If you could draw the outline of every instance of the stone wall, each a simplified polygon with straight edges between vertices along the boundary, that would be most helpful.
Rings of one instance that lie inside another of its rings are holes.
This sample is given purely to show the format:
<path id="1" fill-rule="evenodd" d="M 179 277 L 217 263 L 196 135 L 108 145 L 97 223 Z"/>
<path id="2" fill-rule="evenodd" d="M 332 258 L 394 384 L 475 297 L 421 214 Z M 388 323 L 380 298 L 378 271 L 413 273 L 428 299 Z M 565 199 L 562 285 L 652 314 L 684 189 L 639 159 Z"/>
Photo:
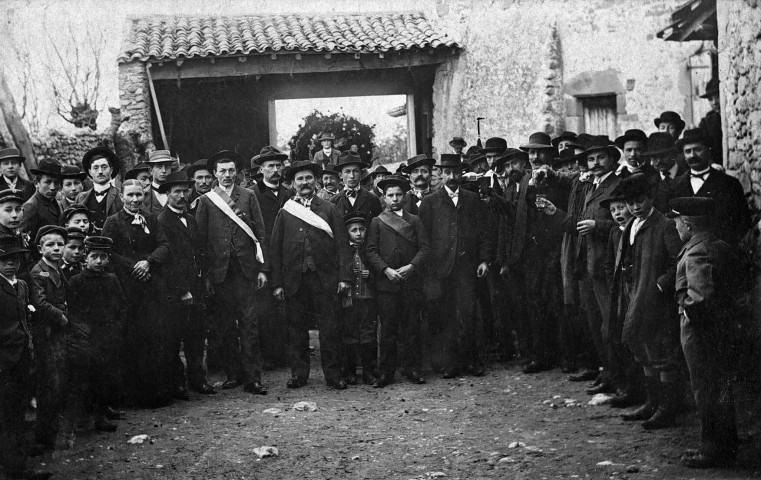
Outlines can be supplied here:
<path id="1" fill-rule="evenodd" d="M 655 37 L 655 32 L 669 24 L 671 12 L 684 0 L 496 0 L 489 2 L 474 0 L 436 0 L 436 12 L 443 27 L 456 34 L 464 47 L 460 58 L 440 67 L 434 87 L 434 145 L 439 152 L 448 151 L 447 141 L 454 135 L 463 135 L 472 145 L 476 136 L 476 116 L 486 117 L 482 127 L 482 137 L 504 136 L 512 146 L 525 141 L 530 133 L 541 130 L 554 134 L 566 128 L 579 129 L 580 111 L 568 83 L 586 75 L 594 82 L 614 80 L 619 87 L 613 94 L 618 94 L 618 131 L 637 127 L 649 132 L 654 130 L 653 120 L 663 110 L 685 111 L 691 96 L 686 66 L 687 57 L 699 46 L 694 43 L 665 42 Z"/>
<path id="2" fill-rule="evenodd" d="M 139 162 L 145 155 L 146 151 L 154 149 L 152 133 L 151 106 L 151 100 L 147 74 L 145 70 L 145 64 L 141 62 L 132 62 L 119 65 L 119 72 L 118 76 L 121 110 L 125 120 L 118 131 L 120 140 L 116 146 L 116 151 L 127 166 L 131 166 Z"/>
<path id="3" fill-rule="evenodd" d="M 108 138 L 105 134 L 88 131 L 79 132 L 74 135 L 70 135 L 57 131 L 52 131 L 44 137 L 33 138 L 34 148 L 38 159 L 49 158 L 53 159 L 63 164 L 79 165 L 81 168 L 81 161 L 85 152 L 97 146 L 104 145 L 108 145 Z"/>

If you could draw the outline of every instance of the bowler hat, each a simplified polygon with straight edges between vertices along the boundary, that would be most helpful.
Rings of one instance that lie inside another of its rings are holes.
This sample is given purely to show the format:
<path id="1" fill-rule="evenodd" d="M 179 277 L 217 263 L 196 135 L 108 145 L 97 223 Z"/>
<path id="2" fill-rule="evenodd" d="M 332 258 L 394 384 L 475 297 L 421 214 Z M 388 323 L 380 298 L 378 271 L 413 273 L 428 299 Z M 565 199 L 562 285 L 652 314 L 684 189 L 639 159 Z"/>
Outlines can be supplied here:
<path id="1" fill-rule="evenodd" d="M 361 223 L 366 224 L 368 220 L 367 218 L 367 214 L 361 211 L 353 211 L 344 215 L 343 218 L 345 224 L 348 225 L 352 223 Z"/>
<path id="2" fill-rule="evenodd" d="M 500 157 L 496 158 L 492 166 L 495 171 L 501 171 L 506 164 L 515 160 L 519 160 L 527 165 L 529 161 L 527 152 L 519 149 L 512 148 L 508 148 Z"/>
<path id="3" fill-rule="evenodd" d="M 626 199 L 636 198 L 640 195 L 650 196 L 649 184 L 646 176 L 640 173 L 636 173 L 622 179 L 619 183 L 619 188 L 621 189 L 623 197 Z"/>
<path id="4" fill-rule="evenodd" d="M 441 168 L 461 168 L 459 169 L 467 168 L 468 165 L 462 162 L 461 156 L 456 154 L 441 154 L 439 162 L 434 166 Z"/>
<path id="5" fill-rule="evenodd" d="M 331 163 L 330 163 L 326 165 L 326 168 L 322 169 L 321 170 L 319 174 L 320 176 L 328 174 L 336 177 L 340 177 L 339 173 L 336 169 L 335 165 Z"/>
<path id="6" fill-rule="evenodd" d="M 461 137 L 455 136 L 449 141 L 449 145 L 452 147 L 456 147 L 454 146 L 460 145 L 463 147 L 467 146 L 467 142 Z"/>
<path id="7" fill-rule="evenodd" d="M 589 154 L 601 150 L 605 150 L 614 161 L 618 161 L 621 156 L 621 152 L 612 144 L 607 136 L 601 135 L 592 137 L 589 141 L 586 150 L 579 157 L 585 158 Z"/>
<path id="8" fill-rule="evenodd" d="M 16 254 L 22 253 L 29 252 L 29 250 L 23 246 L 22 242 L 20 238 L 14 235 L 0 235 L 0 258 Z"/>
<path id="9" fill-rule="evenodd" d="M 58 234 L 62 236 L 65 242 L 67 235 L 66 229 L 60 226 L 56 225 L 45 225 L 40 227 L 35 237 L 34 242 L 35 245 L 39 245 L 39 243 L 44 236 L 51 234 Z"/>
<path id="10" fill-rule="evenodd" d="M 65 164 L 61 166 L 61 177 L 64 179 L 77 179 L 82 181 L 86 178 L 87 174 L 81 170 L 78 166 L 74 165 Z"/>
<path id="11" fill-rule="evenodd" d="M 483 150 L 484 153 L 494 153 L 501 154 L 505 151 L 507 147 L 507 143 L 505 139 L 500 137 L 494 137 L 487 139 L 484 145 Z"/>
<path id="12" fill-rule="evenodd" d="M 50 159 L 43 159 L 38 162 L 37 168 L 31 168 L 30 171 L 33 174 L 37 176 L 43 175 L 47 175 L 56 177 L 61 178 L 61 165 L 54 160 Z"/>
<path id="13" fill-rule="evenodd" d="M 318 142 L 325 140 L 335 141 L 335 136 L 332 132 L 328 132 L 322 131 L 319 135 L 317 139 Z"/>
<path id="14" fill-rule="evenodd" d="M 243 157 L 239 153 L 227 150 L 222 150 L 210 156 L 207 161 L 207 167 L 209 171 L 213 173 L 215 169 L 217 163 L 222 162 L 232 162 L 236 165 L 236 170 L 241 170 L 243 167 Z"/>
<path id="15" fill-rule="evenodd" d="M 626 130 L 624 134 L 616 138 L 614 143 L 619 149 L 623 149 L 626 142 L 635 141 L 642 142 L 646 147 L 648 138 L 644 131 L 637 129 L 630 129 Z"/>
<path id="16" fill-rule="evenodd" d="M 555 149 L 556 147 L 552 145 L 551 138 L 547 133 L 543 132 L 535 132 L 529 136 L 528 143 L 519 147 L 521 150 L 538 149 Z"/>
<path id="17" fill-rule="evenodd" d="M 166 180 L 163 184 L 159 185 L 158 189 L 159 193 L 168 193 L 173 185 L 184 185 L 189 188 L 193 186 L 195 182 L 188 179 L 186 172 L 182 171 L 178 171 L 172 173 L 167 176 Z"/>
<path id="18" fill-rule="evenodd" d="M 113 245 L 113 241 L 111 238 L 103 236 L 88 236 L 85 240 L 84 245 L 87 252 L 95 250 L 107 252 L 111 250 Z"/>
<path id="19" fill-rule="evenodd" d="M 0 161 L 7 160 L 16 160 L 20 162 L 24 162 L 25 158 L 18 149 L 14 148 L 7 148 L 3 149 L 0 149 Z"/>
<path id="20" fill-rule="evenodd" d="M 294 178 L 295 174 L 301 171 L 308 170 L 312 172 L 316 177 L 320 174 L 322 170 L 319 164 L 307 160 L 303 160 L 294 162 L 285 170 L 283 175 L 285 180 L 291 180 Z"/>
<path id="21" fill-rule="evenodd" d="M 408 159 L 407 164 L 402 170 L 403 172 L 408 174 L 412 172 L 416 168 L 423 165 L 427 165 L 430 169 L 435 163 L 435 160 L 427 154 L 421 154 Z"/>
<path id="22" fill-rule="evenodd" d="M 390 175 L 378 182 L 378 187 L 380 190 L 385 192 L 386 189 L 391 186 L 398 186 L 402 188 L 403 192 L 410 190 L 410 184 L 408 179 L 402 176 L 398 175 Z"/>
<path id="23" fill-rule="evenodd" d="M 610 195 L 599 202 L 602 207 L 607 209 L 613 201 L 621 201 L 621 202 L 625 201 L 626 197 L 625 197 L 621 188 L 617 186 L 611 193 Z"/>
<path id="24" fill-rule="evenodd" d="M 185 171 L 189 178 L 193 178 L 197 171 L 202 170 L 208 170 L 207 159 L 199 159 L 188 167 L 187 167 Z"/>
<path id="25" fill-rule="evenodd" d="M 684 146 L 688 144 L 699 143 L 710 149 L 710 141 L 705 131 L 702 128 L 698 127 L 693 129 L 689 129 L 685 131 L 680 139 L 676 140 L 675 145 L 678 150 L 682 150 Z"/>
<path id="26" fill-rule="evenodd" d="M 73 215 L 77 213 L 81 213 L 86 214 L 89 220 L 91 214 L 90 210 L 84 205 L 80 204 L 75 204 L 70 206 L 63 211 L 62 216 L 63 223 L 67 222 Z"/>
<path id="27" fill-rule="evenodd" d="M 87 234 L 83 230 L 77 227 L 66 227 L 67 236 L 66 237 L 67 241 L 74 239 L 85 240 Z"/>
<path id="28" fill-rule="evenodd" d="M 133 168 L 127 171 L 124 178 L 125 180 L 132 179 L 137 179 L 140 172 L 150 172 L 150 164 L 143 162 L 139 162 L 141 163 L 136 164 Z"/>
<path id="29" fill-rule="evenodd" d="M 23 205 L 24 201 L 23 199 L 18 193 L 18 191 L 9 189 L 4 190 L 0 191 L 0 204 L 8 202 L 16 202 Z"/>
<path id="30" fill-rule="evenodd" d="M 553 168 L 557 168 L 563 165 L 571 163 L 576 161 L 581 155 L 576 155 L 573 149 L 565 149 L 560 151 L 558 156 L 553 162 Z"/>
<path id="31" fill-rule="evenodd" d="M 372 170 L 371 174 L 374 179 L 377 175 L 387 175 L 390 173 L 386 167 L 382 165 L 378 165 Z"/>
<path id="32" fill-rule="evenodd" d="M 644 156 L 654 156 L 672 153 L 676 153 L 677 151 L 675 147 L 675 141 L 672 135 L 666 132 L 653 132 L 648 139 L 647 148 L 642 154 Z"/>
<path id="33" fill-rule="evenodd" d="M 560 142 L 563 141 L 568 140 L 576 144 L 578 137 L 576 133 L 569 131 L 565 131 L 560 135 L 551 140 L 552 145 L 556 148 L 558 148 Z"/>
<path id="34" fill-rule="evenodd" d="M 107 160 L 112 170 L 111 175 L 114 179 L 119 172 L 121 163 L 116 154 L 110 149 L 107 147 L 101 146 L 99 147 L 95 147 L 84 154 L 82 160 L 82 164 L 84 171 L 89 173 L 91 165 L 95 160 L 103 158 Z"/>
<path id="35" fill-rule="evenodd" d="M 673 111 L 664 111 L 654 121 L 655 126 L 659 128 L 662 122 L 672 123 L 676 126 L 678 130 L 682 130 L 685 126 L 685 122 L 684 121 L 679 114 Z"/>
<path id="36" fill-rule="evenodd" d="M 699 97 L 708 99 L 712 96 L 719 94 L 719 89 L 720 81 L 715 78 L 711 78 L 706 85 L 705 93 Z"/>
<path id="37" fill-rule="evenodd" d="M 357 165 L 361 167 L 361 168 L 365 168 L 367 165 L 361 158 L 358 154 L 350 151 L 345 151 L 340 154 L 335 170 L 340 173 L 345 166 L 353 165 Z"/>
<path id="38" fill-rule="evenodd" d="M 261 166 L 264 162 L 269 161 L 285 161 L 289 156 L 275 147 L 271 146 L 266 146 L 261 149 L 259 154 L 255 156 L 251 159 L 251 163 L 252 167 L 255 164 Z"/>
<path id="39" fill-rule="evenodd" d="M 582 149 L 586 149 L 593 137 L 594 136 L 586 133 L 582 133 L 578 135 L 575 143 Z"/>
<path id="40" fill-rule="evenodd" d="M 679 216 L 700 217 L 709 216 L 714 213 L 715 205 L 715 201 L 709 197 L 704 197 L 694 196 L 692 197 L 680 197 L 669 200 L 670 211 L 664 215 L 669 218 L 675 218 Z"/>

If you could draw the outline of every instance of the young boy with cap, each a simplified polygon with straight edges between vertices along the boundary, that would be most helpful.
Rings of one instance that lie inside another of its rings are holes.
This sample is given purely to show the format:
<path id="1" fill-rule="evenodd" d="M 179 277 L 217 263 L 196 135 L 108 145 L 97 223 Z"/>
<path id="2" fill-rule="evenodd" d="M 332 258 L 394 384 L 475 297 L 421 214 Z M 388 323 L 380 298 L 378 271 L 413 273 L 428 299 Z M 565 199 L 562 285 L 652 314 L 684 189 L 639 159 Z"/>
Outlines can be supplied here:
<path id="1" fill-rule="evenodd" d="M 29 252 L 29 234 L 19 232 L 23 217 L 23 200 L 19 193 L 8 189 L 0 192 L 0 235 L 9 235 L 17 238 L 25 250 L 21 257 L 21 264 L 17 275 L 25 281 L 28 286 L 31 282 L 31 277 L 29 272 L 31 264 L 31 258 Z"/>
<path id="2" fill-rule="evenodd" d="M 374 289 L 375 278 L 369 267 L 365 247 L 367 220 L 363 212 L 349 212 L 344 218 L 352 251 L 352 267 L 353 277 L 352 288 L 347 291 L 343 300 L 344 336 L 344 376 L 347 384 L 352 385 L 357 384 L 356 365 L 357 357 L 361 358 L 363 383 L 368 384 L 374 383 L 375 377 L 377 350 L 376 342 L 377 334 L 377 313 Z"/>
<path id="3" fill-rule="evenodd" d="M 65 278 L 69 280 L 75 275 L 81 272 L 84 253 L 84 241 L 86 237 L 85 232 L 74 226 L 66 228 L 67 235 L 62 257 L 61 268 Z"/>
<path id="4" fill-rule="evenodd" d="M 64 228 L 75 227 L 86 234 L 91 233 L 90 211 L 83 205 L 75 204 L 65 210 L 62 215 L 62 225 Z"/>
<path id="5" fill-rule="evenodd" d="M 19 195 L 23 201 L 28 200 L 34 194 L 35 190 L 33 183 L 22 178 L 18 174 L 21 168 L 21 164 L 25 162 L 25 158 L 18 149 L 12 148 L 0 149 L 0 191 L 8 189 Z"/>
<path id="6" fill-rule="evenodd" d="M 118 418 L 118 414 L 108 407 L 118 405 L 120 390 L 120 373 L 118 367 L 120 360 L 120 348 L 123 336 L 122 327 L 126 318 L 126 300 L 121 287 L 115 275 L 107 271 L 113 242 L 109 237 L 91 236 L 84 240 L 85 256 L 85 265 L 81 272 L 71 278 L 69 290 L 69 311 L 73 322 L 84 326 L 89 332 L 89 343 L 93 359 L 89 374 L 89 388 L 86 393 L 86 404 L 95 413 L 95 428 L 101 431 L 116 431 L 116 425 L 107 421 L 107 417 L 114 419 Z"/>

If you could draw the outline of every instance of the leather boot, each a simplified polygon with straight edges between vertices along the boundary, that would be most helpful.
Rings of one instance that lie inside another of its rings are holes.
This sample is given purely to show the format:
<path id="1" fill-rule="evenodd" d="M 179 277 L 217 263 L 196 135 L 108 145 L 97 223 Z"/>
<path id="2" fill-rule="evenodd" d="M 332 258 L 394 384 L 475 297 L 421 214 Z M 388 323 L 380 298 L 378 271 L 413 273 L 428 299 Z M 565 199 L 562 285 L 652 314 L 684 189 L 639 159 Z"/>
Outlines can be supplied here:
<path id="1" fill-rule="evenodd" d="M 622 419 L 626 421 L 641 421 L 650 419 L 656 412 L 659 404 L 659 382 L 652 378 L 647 378 L 645 382 L 646 402 L 638 408 L 632 411 L 623 413 L 621 415 Z"/>
<path id="2" fill-rule="evenodd" d="M 643 422 L 642 425 L 646 430 L 651 430 L 667 428 L 674 426 L 678 415 L 678 383 L 674 382 L 659 382 L 660 394 L 660 400 L 658 408 L 654 415 L 650 419 Z"/>

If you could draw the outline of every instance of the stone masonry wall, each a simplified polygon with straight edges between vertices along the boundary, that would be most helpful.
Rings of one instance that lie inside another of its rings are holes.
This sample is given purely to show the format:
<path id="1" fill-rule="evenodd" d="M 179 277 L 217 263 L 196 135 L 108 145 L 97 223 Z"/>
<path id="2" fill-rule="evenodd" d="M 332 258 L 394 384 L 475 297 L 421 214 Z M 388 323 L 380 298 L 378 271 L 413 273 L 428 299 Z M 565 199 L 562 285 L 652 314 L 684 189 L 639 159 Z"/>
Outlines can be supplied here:
<path id="1" fill-rule="evenodd" d="M 144 156 L 146 151 L 154 149 L 152 133 L 151 108 L 151 100 L 148 79 L 145 69 L 145 64 L 141 62 L 132 62 L 119 65 L 119 86 L 121 109 L 123 116 L 128 119 L 123 123 L 118 132 L 122 141 L 117 143 L 116 148 L 117 153 L 127 166 L 131 166 L 137 163 Z"/>
<path id="2" fill-rule="evenodd" d="M 65 134 L 58 131 L 52 131 L 44 137 L 33 139 L 34 147 L 38 159 L 46 158 L 50 158 L 55 160 L 62 164 L 68 164 L 81 166 L 81 161 L 84 154 L 89 150 L 97 146 L 108 144 L 108 138 L 105 134 L 86 131 L 81 131 L 74 135 Z"/>

